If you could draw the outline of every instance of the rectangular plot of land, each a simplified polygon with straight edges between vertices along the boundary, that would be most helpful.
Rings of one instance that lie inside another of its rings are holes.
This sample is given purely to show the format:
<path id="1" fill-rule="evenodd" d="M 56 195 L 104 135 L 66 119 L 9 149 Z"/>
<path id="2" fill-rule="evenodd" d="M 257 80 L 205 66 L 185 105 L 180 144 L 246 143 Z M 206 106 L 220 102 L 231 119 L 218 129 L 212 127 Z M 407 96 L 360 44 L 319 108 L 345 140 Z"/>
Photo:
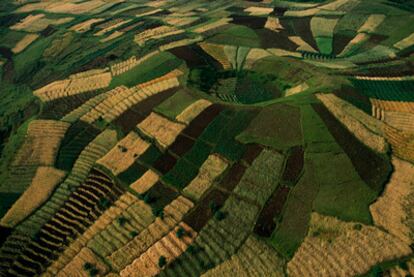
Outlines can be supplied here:
<path id="1" fill-rule="evenodd" d="M 222 106 L 218 105 L 215 104 L 210 106 L 202 112 L 193 120 L 192 121 L 186 129 L 184 129 L 183 133 L 191 137 L 196 138 L 201 135 L 201 134 L 204 130 L 215 117 L 224 109 Z"/>

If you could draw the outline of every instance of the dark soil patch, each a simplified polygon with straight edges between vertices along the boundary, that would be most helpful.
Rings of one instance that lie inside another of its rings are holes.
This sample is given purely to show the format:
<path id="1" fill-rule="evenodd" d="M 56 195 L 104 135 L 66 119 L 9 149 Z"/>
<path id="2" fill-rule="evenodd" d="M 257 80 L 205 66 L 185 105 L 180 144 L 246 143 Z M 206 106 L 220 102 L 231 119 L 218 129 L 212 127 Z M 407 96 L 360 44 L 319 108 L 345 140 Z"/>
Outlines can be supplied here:
<path id="1" fill-rule="evenodd" d="M 165 174 L 173 168 L 177 162 L 177 159 L 169 153 L 167 152 L 165 153 L 157 159 L 153 165 L 153 167 L 164 175 Z"/>
<path id="2" fill-rule="evenodd" d="M 206 59 L 199 55 L 201 49 L 198 49 L 198 51 L 195 50 L 195 48 L 200 46 L 196 46 L 194 45 L 192 46 L 184 46 L 171 49 L 168 51 L 180 59 L 185 61 L 187 65 L 191 68 L 208 65 Z"/>
<path id="3" fill-rule="evenodd" d="M 337 55 L 341 53 L 351 40 L 355 37 L 356 33 L 354 32 L 350 32 L 348 33 L 339 33 L 334 35 L 333 40 L 333 55 Z"/>
<path id="4" fill-rule="evenodd" d="M 194 140 L 189 138 L 185 136 L 180 134 L 172 145 L 170 146 L 169 151 L 170 151 L 179 156 L 182 156 L 192 148 L 195 142 Z"/>
<path id="5" fill-rule="evenodd" d="M 17 201 L 21 194 L 19 193 L 0 193 L 0 216 L 3 217 L 6 213 L 16 201 Z M 0 238 L 2 238 L 1 235 Z"/>
<path id="6" fill-rule="evenodd" d="M 145 116 L 138 112 L 132 107 L 129 109 L 120 116 L 115 120 L 113 122 L 116 126 L 120 127 L 121 130 L 126 134 L 135 128 L 138 124 L 140 122 L 144 120 L 146 116 Z"/>
<path id="7" fill-rule="evenodd" d="M 170 97 L 180 89 L 179 87 L 175 87 L 177 88 L 172 88 L 152 96 L 139 103 L 139 105 L 133 107 L 138 112 L 142 113 L 144 115 L 149 115 L 155 107 L 165 100 Z"/>
<path id="8" fill-rule="evenodd" d="M 280 216 L 284 205 L 287 199 L 290 189 L 289 187 L 279 186 L 272 196 L 267 202 L 264 208 L 261 212 L 259 216 L 255 226 L 254 231 L 257 235 L 264 237 L 270 237 L 276 227 L 275 218 Z"/>
<path id="9" fill-rule="evenodd" d="M 285 30 L 283 30 L 279 32 L 274 32 L 270 30 L 266 29 L 260 29 L 262 30 L 257 30 L 256 32 L 259 37 L 261 41 L 261 46 L 264 48 L 278 48 L 285 49 L 290 51 L 294 51 L 297 49 L 298 45 L 288 39 L 289 33 Z"/>
<path id="10" fill-rule="evenodd" d="M 287 160 L 286 166 L 282 176 L 282 180 L 284 184 L 289 185 L 295 185 L 301 174 L 303 169 L 304 163 L 304 150 L 302 146 L 296 146 L 291 149 L 291 150 Z"/>
<path id="11" fill-rule="evenodd" d="M 2 15 L 0 18 L 0 26 L 4 27 L 5 28 L 9 26 L 11 26 L 17 23 L 30 14 L 28 13 L 9 13 L 11 14 Z M 9 5 L 11 4 L 7 4 L 5 5 Z"/>
<path id="12" fill-rule="evenodd" d="M 7 60 L 7 61 L 3 66 L 3 76 L 0 76 L 3 80 L 7 82 L 12 83 L 14 82 L 14 75 L 15 73 L 14 68 L 14 64 L 12 60 L 10 59 L 11 60 Z"/>
<path id="13" fill-rule="evenodd" d="M 64 97 L 47 102 L 44 104 L 40 118 L 43 119 L 60 119 L 64 116 L 84 103 L 100 93 L 97 91 L 88 92 L 71 96 Z"/>
<path id="14" fill-rule="evenodd" d="M 290 22 L 291 22 L 293 29 L 296 35 L 300 36 L 301 38 L 315 49 L 318 49 L 317 44 L 312 34 L 312 32 L 310 26 L 310 22 L 312 18 L 313 17 L 299 17 L 297 18 L 292 18 Z"/>
<path id="15" fill-rule="evenodd" d="M 335 91 L 334 94 L 344 100 L 352 104 L 358 108 L 371 115 L 372 109 L 372 105 L 368 97 L 365 96 L 359 93 L 353 88 L 349 86 L 345 87 L 343 87 L 339 90 Z"/>
<path id="16" fill-rule="evenodd" d="M 264 27 L 266 23 L 267 19 L 266 17 L 242 16 L 244 15 L 235 15 L 234 14 L 232 23 L 234 24 L 246 26 L 253 29 L 259 29 Z"/>
<path id="17" fill-rule="evenodd" d="M 218 114 L 224 110 L 223 106 L 217 104 L 213 104 L 206 109 L 201 113 L 190 123 L 188 127 L 187 127 L 183 130 L 183 134 L 184 134 L 195 139 L 199 137 L 203 132 L 204 130 L 209 124 Z"/>
<path id="18" fill-rule="evenodd" d="M 215 189 L 207 193 L 207 194 L 190 213 L 185 216 L 183 220 L 188 225 L 197 232 L 200 232 L 202 229 L 212 217 L 214 214 L 212 207 L 221 208 L 229 196 L 230 195 L 226 193 L 217 189 Z"/>
<path id="19" fill-rule="evenodd" d="M 98 57 L 92 60 L 81 66 L 72 73 L 78 73 L 98 68 L 102 68 L 108 65 L 111 60 L 109 57 L 103 56 L 98 56 Z"/>
<path id="20" fill-rule="evenodd" d="M 118 175 L 117 177 L 123 182 L 129 185 L 136 181 L 139 178 L 147 171 L 147 168 L 136 161 L 130 166 L 130 167 L 123 172 Z"/>
<path id="21" fill-rule="evenodd" d="M 200 46 L 196 45 L 192 45 L 191 47 L 195 53 L 201 57 L 204 61 L 204 65 L 209 67 L 215 70 L 222 70 L 224 69 L 222 65 L 216 60 L 211 56 L 204 51 Z"/>
<path id="22" fill-rule="evenodd" d="M 9 235 L 11 234 L 12 230 L 12 229 L 7 227 L 1 226 L 0 227 L 0 248 L 6 240 Z"/>
<path id="23" fill-rule="evenodd" d="M 0 56 L 1 56 L 7 59 L 7 60 L 11 60 L 13 56 L 13 53 L 9 48 L 5 47 L 0 47 Z"/>
<path id="24" fill-rule="evenodd" d="M 397 64 L 381 66 L 377 66 L 373 68 L 367 68 L 365 73 L 364 71 L 358 75 L 371 76 L 394 77 L 395 77 L 411 75 L 414 71 L 414 67 L 412 64 L 408 63 L 404 64 L 399 63 Z"/>
<path id="25" fill-rule="evenodd" d="M 389 176 L 392 170 L 392 167 L 388 158 L 375 152 L 366 146 L 352 134 L 328 111 L 326 107 L 321 104 L 312 104 L 312 106 L 324 122 L 332 135 L 350 159 L 359 175 L 367 184 L 370 188 L 378 193 L 381 193 L 384 185 L 389 178 Z"/>
<path id="26" fill-rule="evenodd" d="M 40 32 L 40 35 L 43 37 L 48 37 L 55 33 L 58 30 L 51 25 L 48 25 L 45 29 Z"/>
<path id="27" fill-rule="evenodd" d="M 163 154 L 155 145 L 151 144 L 149 148 L 139 157 L 139 160 L 147 165 L 151 165 L 155 163 Z"/>
<path id="28" fill-rule="evenodd" d="M 144 197 L 144 201 L 148 201 L 152 208 L 156 210 L 158 210 L 162 209 L 180 195 L 179 194 L 179 193 L 171 188 L 165 185 L 160 182 L 158 182 L 153 186 L 146 192 Z"/>
<path id="29" fill-rule="evenodd" d="M 177 162 L 173 168 L 166 174 L 162 177 L 162 180 L 180 190 L 186 187 L 197 175 L 200 169 L 193 164 L 191 163 L 186 159 L 182 158 L 177 161 Z"/>
<path id="30" fill-rule="evenodd" d="M 278 17 L 283 16 L 284 14 L 288 9 L 289 8 L 279 7 L 275 7 L 272 13 L 270 14 L 273 15 L 274 15 Z"/>
<path id="31" fill-rule="evenodd" d="M 163 16 L 171 14 L 172 13 L 168 10 L 163 9 L 163 10 L 160 11 L 156 13 L 151 15 L 152 16 Z"/>
<path id="32" fill-rule="evenodd" d="M 262 152 L 263 148 L 261 145 L 257 144 L 248 144 L 245 152 L 242 158 L 245 161 L 250 165 L 252 164 L 254 160 L 258 157 L 261 152 Z"/>
<path id="33" fill-rule="evenodd" d="M 219 186 L 229 192 L 233 191 L 233 190 L 240 181 L 244 174 L 247 168 L 246 166 L 239 162 L 235 163 L 235 165 L 234 163 L 228 172 L 220 183 Z"/>

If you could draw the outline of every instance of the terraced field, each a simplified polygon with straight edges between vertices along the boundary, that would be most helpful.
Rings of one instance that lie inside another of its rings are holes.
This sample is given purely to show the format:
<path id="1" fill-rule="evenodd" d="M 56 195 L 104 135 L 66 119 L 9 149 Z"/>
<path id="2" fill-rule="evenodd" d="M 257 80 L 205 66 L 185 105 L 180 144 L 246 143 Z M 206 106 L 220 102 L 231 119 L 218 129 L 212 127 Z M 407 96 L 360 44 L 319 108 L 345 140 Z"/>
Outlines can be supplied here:
<path id="1" fill-rule="evenodd" d="M 412 1 L 390 0 L 192 0 L 47 0 L 3 0 L 0 7 L 0 276 L 327 276 L 411 276 L 414 271 L 414 7 Z"/>

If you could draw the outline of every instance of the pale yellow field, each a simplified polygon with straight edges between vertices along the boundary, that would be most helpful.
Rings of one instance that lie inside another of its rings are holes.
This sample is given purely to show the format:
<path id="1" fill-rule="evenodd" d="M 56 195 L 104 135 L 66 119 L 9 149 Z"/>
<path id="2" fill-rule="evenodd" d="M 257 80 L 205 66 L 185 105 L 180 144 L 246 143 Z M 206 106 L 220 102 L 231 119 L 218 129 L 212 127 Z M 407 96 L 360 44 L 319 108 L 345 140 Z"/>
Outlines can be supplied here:
<path id="1" fill-rule="evenodd" d="M 24 143 L 18 151 L 12 163 L 12 166 L 28 166 L 32 165 L 45 166 L 53 166 L 54 164 L 58 149 L 66 131 L 69 127 L 70 123 L 50 120 L 35 120 L 30 123 L 25 139 Z"/>
<path id="2" fill-rule="evenodd" d="M 231 64 L 226 55 L 224 51 L 224 46 L 210 43 L 202 42 L 203 43 L 199 43 L 199 45 L 204 51 L 215 59 L 222 65 L 225 70 L 230 69 L 232 68 Z"/>
<path id="3" fill-rule="evenodd" d="M 86 32 L 90 30 L 92 25 L 96 23 L 98 23 L 103 21 L 106 19 L 100 18 L 93 18 L 84 21 L 71 27 L 70 30 L 72 30 L 76 32 L 82 33 Z"/>
<path id="4" fill-rule="evenodd" d="M 113 205 L 102 214 L 83 234 L 75 240 L 71 242 L 69 246 L 64 250 L 57 260 L 56 260 L 48 267 L 43 275 L 45 277 L 53 277 L 59 275 L 61 271 L 65 267 L 74 260 L 74 259 L 93 237 L 106 228 L 110 224 L 119 217 L 126 208 L 129 207 L 138 201 L 138 200 L 135 196 L 128 192 L 121 195 L 119 199 L 115 201 Z"/>
<path id="5" fill-rule="evenodd" d="M 116 76 L 121 74 L 131 69 L 137 65 L 139 64 L 139 62 L 136 57 L 137 56 L 133 56 L 128 59 L 124 61 L 118 63 L 111 66 L 111 71 L 113 76 Z"/>
<path id="6" fill-rule="evenodd" d="M 80 252 L 70 263 L 66 265 L 64 269 L 56 276 L 60 277 L 73 276 L 79 276 L 90 277 L 89 273 L 83 267 L 85 263 L 89 263 L 93 265 L 99 272 L 100 276 L 104 276 L 109 270 L 108 266 L 96 255 L 89 249 L 85 247 Z"/>
<path id="7" fill-rule="evenodd" d="M 289 40 L 291 40 L 291 41 L 299 46 L 296 50 L 299 51 L 303 51 L 317 53 L 317 51 L 300 37 L 298 36 L 289 36 Z"/>
<path id="8" fill-rule="evenodd" d="M 198 116 L 198 115 L 212 104 L 209 100 L 201 99 L 193 103 L 186 108 L 178 115 L 177 114 L 176 120 L 183 123 L 188 125 L 192 120 Z"/>
<path id="9" fill-rule="evenodd" d="M 134 40 L 137 44 L 141 46 L 145 44 L 145 42 L 151 39 L 157 39 L 162 38 L 168 36 L 180 34 L 184 32 L 184 30 L 178 29 L 176 27 L 170 26 L 162 26 L 146 30 L 136 35 Z"/>
<path id="10" fill-rule="evenodd" d="M 359 28 L 358 33 L 373 33 L 384 20 L 386 17 L 385 15 L 381 14 L 374 14 L 370 15 L 363 25 Z"/>
<path id="11" fill-rule="evenodd" d="M 251 69 L 256 61 L 272 55 L 271 53 L 263 49 L 257 48 L 252 48 L 249 52 L 245 60 L 244 65 L 243 67 L 247 69 Z"/>
<path id="12" fill-rule="evenodd" d="M 195 43 L 196 43 L 203 40 L 203 38 L 202 36 L 198 36 L 192 39 L 188 38 L 189 39 L 184 39 L 176 41 L 160 46 L 159 49 L 161 51 L 165 51 L 171 49 L 188 45 Z"/>
<path id="13" fill-rule="evenodd" d="M 317 98 L 323 102 L 323 103 L 336 118 L 344 124 L 347 129 L 356 136 L 359 140 L 372 149 L 381 153 L 386 153 L 389 149 L 386 139 L 381 135 L 383 127 L 380 121 L 376 122 L 374 121 L 375 119 L 369 117 L 362 112 L 358 112 L 356 108 L 348 103 L 332 94 L 317 94 Z M 367 121 L 373 122 L 373 124 L 367 126 Z"/>
<path id="14" fill-rule="evenodd" d="M 154 171 L 150 170 L 148 170 L 143 176 L 129 186 L 133 189 L 133 190 L 140 194 L 144 194 L 146 192 L 154 185 L 159 181 L 159 177 Z"/>
<path id="15" fill-rule="evenodd" d="M 228 166 L 228 162 L 218 155 L 212 153 L 208 158 L 203 164 L 200 168 L 197 176 L 192 180 L 188 186 L 184 188 L 183 192 L 187 195 L 194 200 L 199 200 L 211 186 L 216 179 L 226 170 Z"/>
<path id="16" fill-rule="evenodd" d="M 356 228 L 356 223 L 348 222 L 343 222 L 335 218 L 312 213 L 308 235 L 295 254 L 292 260 L 288 263 L 287 272 L 291 277 L 316 276 L 354 276 L 361 275 L 370 270 L 372 266 L 382 262 L 392 260 L 409 255 L 413 252 L 408 245 L 398 238 L 381 230 L 376 227 L 364 225 L 358 225 L 362 228 Z"/>
<path id="17" fill-rule="evenodd" d="M 110 23 L 109 25 L 104 28 L 94 34 L 96 36 L 100 36 L 104 35 L 109 32 L 125 24 L 126 24 L 132 20 L 130 19 L 124 20 L 120 19 L 116 19 L 108 23 Z"/>
<path id="18" fill-rule="evenodd" d="M 182 219 L 194 205 L 190 200 L 182 196 L 179 196 L 164 208 L 164 219 L 158 218 L 150 225 L 145 230 L 141 232 L 127 244 L 107 257 L 108 262 L 112 264 L 113 268 L 120 272 L 137 258 L 138 258 L 152 245 L 158 241 L 176 227 Z"/>
<path id="19" fill-rule="evenodd" d="M 414 133 L 414 114 L 412 113 L 403 112 L 391 111 L 384 111 L 383 114 L 383 121 L 387 124 L 399 130 L 406 131 L 404 132 L 410 133 Z"/>
<path id="20" fill-rule="evenodd" d="M 285 97 L 297 94 L 303 92 L 309 88 L 308 84 L 306 82 L 301 84 L 300 84 L 285 91 Z"/>
<path id="21" fill-rule="evenodd" d="M 252 276 L 265 276 L 280 277 L 285 276 L 284 271 L 284 261 L 277 252 L 262 241 L 253 236 L 249 236 L 245 243 L 241 247 L 236 254 L 234 254 L 231 258 L 214 268 L 208 271 L 201 276 L 206 277 L 224 276 L 228 277 L 235 276 L 241 276 L 245 277 Z"/>
<path id="22" fill-rule="evenodd" d="M 117 145 L 102 158 L 96 162 L 102 165 L 109 169 L 115 176 L 121 173 L 127 169 L 149 148 L 150 144 L 139 137 L 139 135 L 134 132 L 130 132 L 127 136 L 117 143 Z"/>
<path id="23" fill-rule="evenodd" d="M 72 75 L 67 79 L 53 82 L 46 86 L 34 91 L 33 94 L 38 97 L 45 102 L 68 96 L 79 94 L 90 91 L 96 90 L 102 88 L 108 87 L 112 79 L 112 75 L 109 71 L 109 67 L 104 69 L 92 70 Z"/>
<path id="24" fill-rule="evenodd" d="M 257 16 L 266 15 L 270 14 L 273 10 L 273 8 L 260 7 L 256 7 L 252 6 L 245 9 L 244 11 L 247 12 L 252 16 Z"/>
<path id="25" fill-rule="evenodd" d="M 414 195 L 414 190 L 412 176 L 414 176 L 414 165 L 394 157 L 392 160 L 394 170 L 382 196 L 377 199 L 375 203 L 370 206 L 370 210 L 375 224 L 383 228 L 408 244 L 413 243 L 413 226 L 406 221 L 410 214 L 414 214 L 414 206 L 412 205 L 412 199 Z"/>
<path id="26" fill-rule="evenodd" d="M 414 33 L 412 34 L 398 42 L 394 44 L 394 48 L 395 47 L 401 50 L 405 49 L 413 45 L 414 45 Z"/>
<path id="27" fill-rule="evenodd" d="M 216 20 L 217 21 L 208 24 L 204 24 L 203 26 L 198 27 L 193 30 L 192 31 L 196 33 L 203 33 L 217 28 L 228 24 L 232 19 L 230 18 L 223 18 Z"/>
<path id="28" fill-rule="evenodd" d="M 404 159 L 411 162 L 414 162 L 414 134 L 410 132 L 410 133 L 400 130 L 394 128 L 387 125 L 385 127 L 385 136 L 387 140 L 391 145 L 394 154 L 400 158 Z"/>
<path id="29" fill-rule="evenodd" d="M 387 111 L 405 112 L 408 113 L 414 113 L 414 103 L 412 102 L 391 101 L 380 100 L 372 98 L 371 97 L 370 101 L 373 106 L 377 107 L 382 110 Z"/>
<path id="30" fill-rule="evenodd" d="M 27 34 L 24 38 L 17 43 L 13 49 L 12 48 L 13 53 L 17 54 L 23 51 L 24 50 L 40 36 L 36 34 Z"/>
<path id="31" fill-rule="evenodd" d="M 279 32 L 285 28 L 280 24 L 280 22 L 279 18 L 273 16 L 269 16 L 265 24 L 265 28 L 275 32 Z"/>
<path id="32" fill-rule="evenodd" d="M 16 30 L 23 30 L 27 32 L 37 32 L 41 31 L 45 29 L 50 25 L 59 25 L 67 23 L 73 20 L 74 19 L 73 17 L 69 17 L 57 19 L 50 19 L 46 18 L 44 14 L 38 14 L 36 15 L 30 15 L 28 16 L 18 23 L 10 27 L 11 29 Z"/>
<path id="33" fill-rule="evenodd" d="M 153 245 L 130 265 L 120 272 L 120 276 L 154 276 L 160 273 L 160 267 L 158 265 L 158 261 L 161 256 L 165 256 L 167 264 L 171 262 L 181 255 L 194 240 L 198 234 L 193 229 L 182 221 L 180 224 Z M 184 229 L 185 233 L 181 238 L 176 237 L 176 233 L 179 228 Z"/>
<path id="34" fill-rule="evenodd" d="M 369 34 L 363 33 L 358 33 L 346 46 L 338 56 L 339 57 L 346 55 L 351 49 L 360 44 L 362 44 L 369 40 L 370 37 Z"/>
<path id="35" fill-rule="evenodd" d="M 165 18 L 164 20 L 167 24 L 180 27 L 181 26 L 190 24 L 195 21 L 198 20 L 198 17 L 183 17 L 182 15 L 175 13 L 173 13 Z"/>
<path id="36" fill-rule="evenodd" d="M 37 10 L 44 10 L 51 13 L 83 14 L 86 13 L 98 13 L 101 9 L 117 4 L 115 3 L 123 2 L 123 0 L 113 0 L 109 1 L 107 0 L 94 0 L 83 2 L 76 1 L 78 2 L 68 0 L 60 1 L 51 0 L 53 1 L 45 1 L 34 3 L 30 3 L 23 6 L 16 11 L 23 12 L 31 12 Z"/>
<path id="37" fill-rule="evenodd" d="M 332 18 L 320 17 L 316 16 L 311 19 L 311 30 L 314 37 L 332 37 L 333 35 L 334 29 L 336 25 L 339 20 L 339 18 Z"/>
<path id="38" fill-rule="evenodd" d="M 137 126 L 144 134 L 150 137 L 155 139 L 159 145 L 163 148 L 167 148 L 169 146 L 174 142 L 177 137 L 185 127 L 185 125 L 180 123 L 174 122 L 160 115 L 153 112 L 142 122 Z"/>
<path id="39" fill-rule="evenodd" d="M 60 170 L 58 170 L 52 167 L 39 167 L 30 185 L 26 190 L 8 211 L 0 221 L 0 225 L 12 228 L 16 226 L 20 222 L 26 218 L 34 211 L 47 201 L 58 184 L 62 182 L 66 173 Z"/>

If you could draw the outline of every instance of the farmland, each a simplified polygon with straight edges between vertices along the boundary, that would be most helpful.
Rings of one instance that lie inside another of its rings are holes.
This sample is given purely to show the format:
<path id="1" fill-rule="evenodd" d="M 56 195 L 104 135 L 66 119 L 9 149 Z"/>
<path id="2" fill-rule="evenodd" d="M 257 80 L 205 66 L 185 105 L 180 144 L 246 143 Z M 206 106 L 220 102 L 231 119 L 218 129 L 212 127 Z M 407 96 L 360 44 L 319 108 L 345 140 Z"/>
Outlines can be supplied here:
<path id="1" fill-rule="evenodd" d="M 0 276 L 299 276 L 412 276 L 414 269 L 414 4 L 400 0 L 155 0 L 65 0 L 61 1 L 3 0 L 0 6 Z"/>

